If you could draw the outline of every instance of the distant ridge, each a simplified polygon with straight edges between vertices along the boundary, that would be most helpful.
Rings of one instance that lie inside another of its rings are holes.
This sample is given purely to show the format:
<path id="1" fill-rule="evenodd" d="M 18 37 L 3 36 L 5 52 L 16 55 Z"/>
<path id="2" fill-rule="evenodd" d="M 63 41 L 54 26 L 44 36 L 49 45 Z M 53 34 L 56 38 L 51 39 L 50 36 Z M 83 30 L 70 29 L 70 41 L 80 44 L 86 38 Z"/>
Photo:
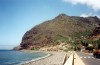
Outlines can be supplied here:
<path id="1" fill-rule="evenodd" d="M 54 45 L 58 45 L 61 44 L 57 41 L 63 41 L 63 43 L 66 39 L 66 43 L 67 42 L 69 38 L 77 37 L 77 38 L 82 35 L 85 36 L 89 33 L 93 32 L 92 31 L 97 25 L 98 24 L 100 23 L 100 19 L 95 16 L 96 17 L 84 17 L 86 18 L 75 16 L 69 16 L 65 14 L 61 14 L 59 15 L 53 19 L 48 21 L 45 21 L 45 22 L 34 27 L 30 30 L 25 33 L 22 39 L 22 41 L 20 45 L 17 47 L 13 49 L 31 49 L 40 48 L 46 46 Z"/>

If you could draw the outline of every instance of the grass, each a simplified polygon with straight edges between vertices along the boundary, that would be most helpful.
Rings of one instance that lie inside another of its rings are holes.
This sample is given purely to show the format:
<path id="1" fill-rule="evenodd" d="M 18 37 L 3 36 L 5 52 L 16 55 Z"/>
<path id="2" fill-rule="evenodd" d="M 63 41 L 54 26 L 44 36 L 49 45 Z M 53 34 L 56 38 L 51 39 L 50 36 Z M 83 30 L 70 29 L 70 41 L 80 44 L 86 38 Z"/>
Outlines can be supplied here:
<path id="1" fill-rule="evenodd" d="M 68 42 L 68 38 L 61 35 L 56 35 L 54 38 L 55 41 L 58 41 L 59 40 L 63 42 Z"/>
<path id="2" fill-rule="evenodd" d="M 39 50 L 39 48 L 33 48 L 30 50 Z"/>
<path id="3" fill-rule="evenodd" d="M 72 37 L 81 38 L 83 36 L 87 36 L 92 32 L 88 31 L 85 31 L 87 32 L 81 32 L 77 33 Z"/>

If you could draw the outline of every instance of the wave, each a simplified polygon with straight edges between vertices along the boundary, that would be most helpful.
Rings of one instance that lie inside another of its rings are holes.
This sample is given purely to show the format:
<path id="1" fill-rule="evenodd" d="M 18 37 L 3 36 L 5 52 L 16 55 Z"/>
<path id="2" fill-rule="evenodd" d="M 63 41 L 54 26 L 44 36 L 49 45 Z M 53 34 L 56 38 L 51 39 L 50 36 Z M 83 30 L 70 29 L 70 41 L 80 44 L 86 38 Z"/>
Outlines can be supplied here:
<path id="1" fill-rule="evenodd" d="M 45 56 L 34 59 L 28 61 L 24 61 L 21 63 L 16 65 L 21 65 L 30 63 L 31 62 L 32 62 L 43 59 L 48 57 L 52 55 L 53 54 L 48 54 Z"/>

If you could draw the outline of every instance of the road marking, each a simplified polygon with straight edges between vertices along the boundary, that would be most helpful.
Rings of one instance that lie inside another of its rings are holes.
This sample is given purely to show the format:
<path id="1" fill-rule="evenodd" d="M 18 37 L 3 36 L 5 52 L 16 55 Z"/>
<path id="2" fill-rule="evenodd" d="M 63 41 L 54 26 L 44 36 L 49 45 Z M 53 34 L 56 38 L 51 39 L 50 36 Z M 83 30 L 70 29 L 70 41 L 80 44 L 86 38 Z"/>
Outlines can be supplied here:
<path id="1" fill-rule="evenodd" d="M 92 58 L 94 58 L 93 56 Z"/>
<path id="2" fill-rule="evenodd" d="M 93 57 L 89 57 L 87 58 L 91 58 Z"/>
<path id="3" fill-rule="evenodd" d="M 82 57 L 81 57 L 79 58 L 84 58 Z"/>
<path id="4" fill-rule="evenodd" d="M 93 57 L 87 56 L 89 57 L 79 57 L 82 58 L 95 58 Z"/>
<path id="5" fill-rule="evenodd" d="M 85 57 L 83 58 L 88 58 L 86 57 Z"/>

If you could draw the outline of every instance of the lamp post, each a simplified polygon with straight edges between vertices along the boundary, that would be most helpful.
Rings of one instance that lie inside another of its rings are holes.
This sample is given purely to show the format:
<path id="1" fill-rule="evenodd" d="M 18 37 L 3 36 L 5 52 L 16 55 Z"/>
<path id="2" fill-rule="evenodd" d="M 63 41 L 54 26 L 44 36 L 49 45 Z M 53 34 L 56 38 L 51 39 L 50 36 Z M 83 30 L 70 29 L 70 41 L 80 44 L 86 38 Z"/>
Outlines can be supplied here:
<path id="1" fill-rule="evenodd" d="M 74 43 L 73 45 L 74 41 L 72 39 L 73 50 L 74 52 Z"/>

